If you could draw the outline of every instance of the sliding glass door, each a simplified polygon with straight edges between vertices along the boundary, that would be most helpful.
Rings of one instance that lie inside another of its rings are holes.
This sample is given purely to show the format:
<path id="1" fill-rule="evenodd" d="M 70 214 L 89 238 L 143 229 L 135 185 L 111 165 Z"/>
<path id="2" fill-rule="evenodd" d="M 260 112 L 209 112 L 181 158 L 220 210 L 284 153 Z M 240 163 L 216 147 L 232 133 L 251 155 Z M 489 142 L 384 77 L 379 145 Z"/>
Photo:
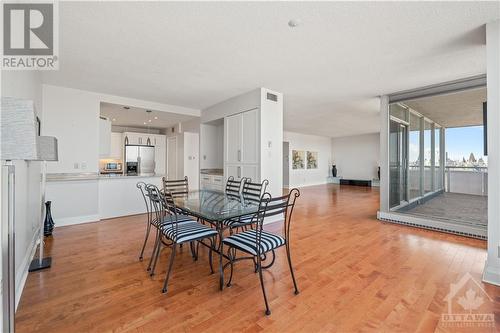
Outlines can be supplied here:
<path id="1" fill-rule="evenodd" d="M 392 208 L 398 206 L 407 201 L 407 186 L 406 188 L 407 180 L 407 168 L 406 164 L 407 156 L 407 125 L 404 124 L 396 120 L 390 120 L 389 151 L 389 161 L 390 183 L 390 207 Z"/>

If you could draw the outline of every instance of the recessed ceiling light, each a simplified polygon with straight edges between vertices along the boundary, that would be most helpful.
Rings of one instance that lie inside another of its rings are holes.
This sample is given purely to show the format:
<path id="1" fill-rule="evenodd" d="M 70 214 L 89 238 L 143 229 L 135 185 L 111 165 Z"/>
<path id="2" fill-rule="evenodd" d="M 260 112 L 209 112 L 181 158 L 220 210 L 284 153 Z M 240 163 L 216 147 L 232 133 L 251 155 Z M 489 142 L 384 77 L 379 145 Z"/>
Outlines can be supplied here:
<path id="1" fill-rule="evenodd" d="M 156 120 L 159 118 L 156 116 L 153 118 Z"/>
<path id="2" fill-rule="evenodd" d="M 127 110 L 129 110 L 131 108 L 127 106 L 122 107 Z"/>
<path id="3" fill-rule="evenodd" d="M 301 20 L 299 19 L 291 19 L 290 21 L 289 19 L 288 26 L 292 28 L 299 26 L 301 24 Z"/>
<path id="4" fill-rule="evenodd" d="M 112 121 L 116 121 L 115 117 L 114 119 L 113 117 Z"/>
<path id="5" fill-rule="evenodd" d="M 153 121 L 150 119 L 147 121 L 151 123 Z"/>
<path id="6" fill-rule="evenodd" d="M 142 124 L 146 125 L 148 123 L 145 122 Z"/>

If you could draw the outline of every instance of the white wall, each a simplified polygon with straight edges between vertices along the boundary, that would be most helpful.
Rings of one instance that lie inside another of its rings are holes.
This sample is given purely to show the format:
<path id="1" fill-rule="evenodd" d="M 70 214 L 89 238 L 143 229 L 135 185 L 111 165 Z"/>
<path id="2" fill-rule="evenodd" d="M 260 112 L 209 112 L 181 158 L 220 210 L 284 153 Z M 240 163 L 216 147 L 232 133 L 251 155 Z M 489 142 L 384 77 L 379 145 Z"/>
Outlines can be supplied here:
<path id="1" fill-rule="evenodd" d="M 28 272 L 29 265 L 36 248 L 38 232 L 41 221 L 40 165 L 40 162 L 33 162 L 15 161 L 16 175 L 15 197 L 16 205 L 15 209 L 16 221 L 16 227 L 15 252 L 16 258 L 15 262 L 16 272 L 16 307 L 20 298 Z M 14 97 L 33 100 L 35 104 L 35 110 L 40 119 L 42 115 L 42 100 L 41 81 L 39 72 L 31 71 L 2 71 L 2 87 L 1 91 L 3 97 Z M 7 186 L 6 179 L 2 179 L 1 186 Z M 2 210 L 6 208 L 2 200 Z M 42 130 L 44 125 L 42 122 Z"/>
<path id="2" fill-rule="evenodd" d="M 371 180 L 377 177 L 377 169 L 380 164 L 380 133 L 345 137 L 336 138 L 332 139 L 332 164 L 336 164 L 338 172 L 337 176 L 348 179 L 367 180 Z"/>
<path id="3" fill-rule="evenodd" d="M 210 169 L 214 168 L 223 169 L 223 148 L 224 140 L 223 142 L 224 129 L 223 125 L 217 125 L 201 124 L 200 131 L 200 169 Z"/>
<path id="4" fill-rule="evenodd" d="M 332 146 L 332 139 L 328 137 L 309 135 L 298 133 L 285 131 L 284 134 L 283 141 L 289 142 L 290 155 L 289 164 L 289 187 L 297 187 L 322 184 L 326 183 L 328 178 L 331 174 Z M 292 150 L 314 151 L 318 152 L 318 169 L 313 169 L 293 170 L 291 166 L 292 160 Z"/>

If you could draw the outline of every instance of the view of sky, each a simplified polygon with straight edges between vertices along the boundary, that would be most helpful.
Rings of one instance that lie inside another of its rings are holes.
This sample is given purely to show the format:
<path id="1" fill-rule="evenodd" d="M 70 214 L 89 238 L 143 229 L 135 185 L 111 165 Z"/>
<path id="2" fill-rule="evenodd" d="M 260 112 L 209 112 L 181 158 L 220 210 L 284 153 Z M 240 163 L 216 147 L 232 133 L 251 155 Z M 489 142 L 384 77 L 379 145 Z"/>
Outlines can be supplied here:
<path id="1" fill-rule="evenodd" d="M 446 150 L 448 153 L 448 158 L 454 160 L 462 159 L 462 157 L 468 158 L 471 151 L 478 160 L 481 156 L 486 161 L 484 156 L 483 139 L 483 126 L 471 126 L 473 127 L 449 128 L 446 129 Z"/>

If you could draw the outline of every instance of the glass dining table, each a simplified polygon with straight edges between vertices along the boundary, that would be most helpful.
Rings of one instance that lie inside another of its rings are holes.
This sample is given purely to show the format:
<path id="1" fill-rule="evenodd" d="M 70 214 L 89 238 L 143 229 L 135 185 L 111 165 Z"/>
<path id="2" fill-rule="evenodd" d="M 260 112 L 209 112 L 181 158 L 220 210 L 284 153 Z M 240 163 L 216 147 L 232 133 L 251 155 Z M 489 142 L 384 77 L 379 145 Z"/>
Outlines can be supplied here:
<path id="1" fill-rule="evenodd" d="M 175 203 L 177 208 L 187 215 L 194 216 L 215 226 L 219 234 L 219 249 L 214 249 L 219 255 L 219 267 L 220 279 L 219 277 L 220 288 L 222 291 L 224 284 L 224 273 L 223 260 L 224 256 L 222 247 L 222 243 L 224 227 L 224 221 L 231 219 L 237 219 L 243 216 L 255 214 L 258 212 L 259 206 L 257 203 L 247 200 L 242 195 L 235 195 L 213 190 L 198 190 L 196 191 L 189 191 L 186 196 L 175 198 Z M 203 245 L 208 246 L 207 244 L 202 243 Z"/>

